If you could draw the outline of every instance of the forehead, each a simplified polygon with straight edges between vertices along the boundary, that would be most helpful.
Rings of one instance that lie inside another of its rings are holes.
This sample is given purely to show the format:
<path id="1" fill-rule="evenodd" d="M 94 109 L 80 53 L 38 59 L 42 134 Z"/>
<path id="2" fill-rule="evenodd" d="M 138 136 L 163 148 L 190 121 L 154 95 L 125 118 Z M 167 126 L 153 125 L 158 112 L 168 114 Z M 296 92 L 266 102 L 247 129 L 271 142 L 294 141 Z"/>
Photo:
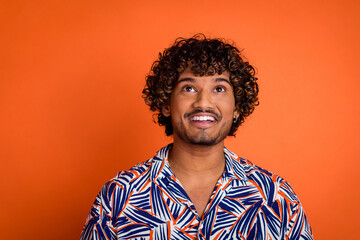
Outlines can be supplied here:
<path id="1" fill-rule="evenodd" d="M 203 79 L 211 80 L 215 81 L 217 79 L 222 79 L 227 80 L 227 81 L 230 85 L 230 73 L 227 71 L 226 71 L 221 74 L 216 74 L 208 76 L 201 76 L 197 75 L 192 71 L 190 67 L 189 67 L 185 69 L 185 71 L 179 74 L 178 82 L 182 81 L 186 79 L 190 80 L 191 78 L 194 82 L 194 80 Z"/>

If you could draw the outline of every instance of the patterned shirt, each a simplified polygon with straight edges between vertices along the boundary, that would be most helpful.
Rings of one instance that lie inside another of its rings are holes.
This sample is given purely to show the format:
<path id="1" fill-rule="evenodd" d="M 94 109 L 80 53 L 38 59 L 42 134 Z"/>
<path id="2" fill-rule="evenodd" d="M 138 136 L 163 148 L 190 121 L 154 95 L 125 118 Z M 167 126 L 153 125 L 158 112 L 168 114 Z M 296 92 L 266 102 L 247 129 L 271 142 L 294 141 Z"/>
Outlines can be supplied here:
<path id="1" fill-rule="evenodd" d="M 131 239 L 135 240 L 156 239 L 162 240 L 169 239 L 255 239 L 263 240 L 294 239 L 312 239 L 312 232 L 301 204 L 288 183 L 282 178 L 254 165 L 249 161 L 239 157 L 224 147 L 225 162 L 225 170 L 216 185 L 202 217 L 198 215 L 194 206 L 181 184 L 172 172 L 167 159 L 171 144 L 161 149 L 153 158 L 135 166 L 128 171 L 122 171 L 113 179 L 103 186 L 93 205 L 82 232 L 81 239 Z"/>

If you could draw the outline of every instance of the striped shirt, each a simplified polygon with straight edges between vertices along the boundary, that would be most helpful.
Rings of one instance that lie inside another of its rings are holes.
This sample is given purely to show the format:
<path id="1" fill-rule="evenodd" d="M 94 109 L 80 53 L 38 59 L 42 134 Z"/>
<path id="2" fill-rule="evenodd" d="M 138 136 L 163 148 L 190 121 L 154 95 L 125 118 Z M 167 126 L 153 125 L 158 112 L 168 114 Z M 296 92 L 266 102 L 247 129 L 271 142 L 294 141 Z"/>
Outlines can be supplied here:
<path id="1" fill-rule="evenodd" d="M 198 215 L 194 206 L 181 184 L 172 172 L 167 159 L 171 144 L 161 149 L 153 158 L 135 166 L 129 170 L 121 172 L 104 186 L 96 198 L 82 232 L 81 239 L 161 239 L 257 239 L 261 240 L 290 239 L 313 239 L 311 229 L 302 206 L 288 183 L 282 178 L 254 165 L 250 161 L 238 157 L 226 148 L 224 150 L 226 165 L 225 170 L 216 185 L 202 217 Z"/>

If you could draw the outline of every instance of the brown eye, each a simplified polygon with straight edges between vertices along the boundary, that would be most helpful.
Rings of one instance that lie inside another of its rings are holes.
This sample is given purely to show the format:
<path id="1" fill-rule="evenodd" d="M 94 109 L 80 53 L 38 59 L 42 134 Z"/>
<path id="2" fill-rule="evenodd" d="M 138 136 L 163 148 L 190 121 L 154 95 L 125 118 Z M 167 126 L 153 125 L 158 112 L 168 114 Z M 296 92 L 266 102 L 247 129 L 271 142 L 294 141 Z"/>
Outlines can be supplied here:
<path id="1" fill-rule="evenodd" d="M 217 86 L 216 88 L 215 86 L 214 92 L 225 92 L 226 90 L 226 88 L 222 86 Z"/>
<path id="2" fill-rule="evenodd" d="M 184 86 L 183 89 L 183 91 L 188 92 L 194 92 L 195 91 L 194 87 L 190 86 L 186 85 L 188 86 Z"/>

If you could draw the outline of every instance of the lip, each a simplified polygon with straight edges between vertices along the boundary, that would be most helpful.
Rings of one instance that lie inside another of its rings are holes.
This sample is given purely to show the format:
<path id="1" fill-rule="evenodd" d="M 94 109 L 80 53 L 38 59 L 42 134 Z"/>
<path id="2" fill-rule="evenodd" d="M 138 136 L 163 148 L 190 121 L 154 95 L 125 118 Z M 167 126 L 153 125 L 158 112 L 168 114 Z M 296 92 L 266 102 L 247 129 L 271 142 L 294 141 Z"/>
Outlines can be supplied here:
<path id="1" fill-rule="evenodd" d="M 196 127 L 201 128 L 208 128 L 215 124 L 218 120 L 216 115 L 207 113 L 196 113 L 198 114 L 193 114 L 189 116 L 187 118 L 190 123 Z"/>

